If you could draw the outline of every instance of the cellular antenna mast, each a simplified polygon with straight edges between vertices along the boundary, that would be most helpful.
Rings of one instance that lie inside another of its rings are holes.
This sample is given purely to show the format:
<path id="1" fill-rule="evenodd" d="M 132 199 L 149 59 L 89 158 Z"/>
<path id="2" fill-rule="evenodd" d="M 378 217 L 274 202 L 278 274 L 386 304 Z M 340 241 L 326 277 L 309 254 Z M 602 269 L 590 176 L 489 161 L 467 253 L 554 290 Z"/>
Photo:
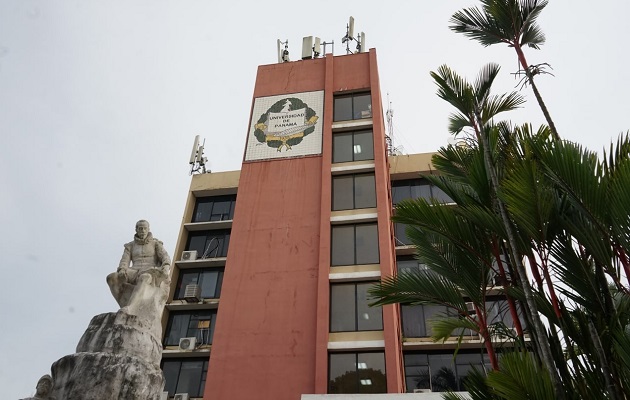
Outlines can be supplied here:
<path id="1" fill-rule="evenodd" d="M 201 145 L 199 145 L 200 136 L 196 135 L 192 149 L 189 161 L 190 167 L 191 165 L 190 175 L 197 173 L 204 173 L 211 172 L 206 170 L 207 159 L 204 155 L 203 152 L 205 144 L 205 138 Z"/>
<path id="2" fill-rule="evenodd" d="M 392 104 L 389 98 L 389 93 L 387 93 L 388 108 L 386 112 L 387 128 L 388 135 L 386 135 L 386 139 L 388 150 L 388 155 L 395 155 L 396 151 L 394 145 L 393 117 L 394 113 L 392 108 Z"/>
<path id="3" fill-rule="evenodd" d="M 277 41 L 277 51 L 278 63 L 280 63 L 289 62 L 288 39 L 284 42 L 282 42 L 279 38 Z M 284 45 L 284 49 L 283 50 L 282 45 Z"/>
<path id="4" fill-rule="evenodd" d="M 347 29 L 346 34 L 342 39 L 342 43 L 346 43 L 346 48 L 347 54 L 351 54 L 365 52 L 367 48 L 365 44 L 365 33 L 361 32 L 357 38 L 354 37 L 354 18 L 350 15 L 349 21 L 347 25 Z M 356 53 L 350 50 L 350 41 L 357 41 L 356 49 Z"/>

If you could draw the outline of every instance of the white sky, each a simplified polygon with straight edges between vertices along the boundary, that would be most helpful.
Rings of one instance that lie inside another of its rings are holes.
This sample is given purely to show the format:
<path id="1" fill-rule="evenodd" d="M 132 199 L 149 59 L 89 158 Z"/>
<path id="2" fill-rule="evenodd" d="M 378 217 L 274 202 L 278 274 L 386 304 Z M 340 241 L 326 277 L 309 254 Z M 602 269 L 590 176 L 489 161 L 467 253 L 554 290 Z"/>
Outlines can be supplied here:
<path id="1" fill-rule="evenodd" d="M 444 63 L 472 80 L 481 66 L 494 60 L 503 66 L 494 91 L 511 91 L 517 83 L 509 73 L 518 69 L 513 50 L 504 46 L 485 48 L 447 29 L 451 13 L 478 2 L 461 0 L 439 1 L 319 1 L 315 2 L 243 1 L 0 0 L 0 244 L 2 283 L 0 294 L 0 397 L 9 400 L 33 394 L 36 383 L 54 361 L 72 352 L 93 315 L 118 309 L 105 282 L 105 276 L 116 269 L 125 242 L 131 240 L 136 219 L 149 219 L 155 236 L 163 240 L 172 258 L 190 179 L 187 162 L 195 134 L 206 138 L 206 153 L 213 171 L 240 169 L 257 65 L 276 63 L 276 39 L 289 40 L 292 60 L 300 57 L 302 36 L 314 35 L 335 43 L 335 55 L 346 54 L 341 42 L 349 15 L 355 16 L 355 32 L 366 31 L 368 46 L 377 48 L 382 95 L 389 93 L 394 110 L 395 140 L 408 153 L 434 151 L 446 143 L 449 106 L 437 97 L 428 72 Z M 537 82 L 562 137 L 598 151 L 630 128 L 627 28 L 630 1 L 553 0 L 539 19 L 548 41 L 539 51 L 527 50 L 529 64 L 551 63 L 555 77 L 541 76 Z M 543 118 L 528 88 L 526 108 L 508 116 L 515 122 L 543 123 Z"/>

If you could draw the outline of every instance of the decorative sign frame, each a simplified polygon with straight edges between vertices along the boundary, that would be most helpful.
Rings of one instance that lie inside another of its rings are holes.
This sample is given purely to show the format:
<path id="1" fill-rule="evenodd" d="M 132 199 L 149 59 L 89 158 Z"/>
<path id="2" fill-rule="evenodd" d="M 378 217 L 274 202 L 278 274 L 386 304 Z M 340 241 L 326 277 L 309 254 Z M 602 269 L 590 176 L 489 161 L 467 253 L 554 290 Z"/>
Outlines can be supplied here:
<path id="1" fill-rule="evenodd" d="M 245 161 L 250 161 L 285 158 L 321 154 L 322 148 L 322 132 L 324 91 L 315 91 L 255 98 L 247 141 L 245 156 Z"/>

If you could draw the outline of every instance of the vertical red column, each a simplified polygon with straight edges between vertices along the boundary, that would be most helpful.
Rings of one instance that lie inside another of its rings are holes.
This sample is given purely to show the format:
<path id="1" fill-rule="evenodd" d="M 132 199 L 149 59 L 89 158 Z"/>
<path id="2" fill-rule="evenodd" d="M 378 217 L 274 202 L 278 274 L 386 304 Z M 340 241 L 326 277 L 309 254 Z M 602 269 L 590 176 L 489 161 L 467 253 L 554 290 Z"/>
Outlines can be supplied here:
<path id="1" fill-rule="evenodd" d="M 319 268 L 317 298 L 317 317 L 315 383 L 315 393 L 322 394 L 327 393 L 328 379 L 328 351 L 330 295 L 329 273 L 331 262 L 331 230 L 330 226 L 331 206 L 331 181 L 332 147 L 333 100 L 334 86 L 334 57 L 330 54 L 325 57 L 326 63 L 324 109 L 324 128 L 322 162 L 322 183 L 320 237 Z"/>
<path id="2" fill-rule="evenodd" d="M 373 119 L 375 170 L 379 240 L 380 262 L 381 276 L 391 276 L 394 272 L 396 263 L 391 220 L 392 213 L 390 193 L 390 184 L 389 167 L 386 144 L 382 102 L 376 55 L 375 49 L 371 49 L 369 55 L 369 69 Z M 396 305 L 383 306 L 383 324 L 384 332 L 387 387 L 389 393 L 397 393 L 404 392 L 404 386 L 400 330 L 399 317 L 399 309 Z"/>

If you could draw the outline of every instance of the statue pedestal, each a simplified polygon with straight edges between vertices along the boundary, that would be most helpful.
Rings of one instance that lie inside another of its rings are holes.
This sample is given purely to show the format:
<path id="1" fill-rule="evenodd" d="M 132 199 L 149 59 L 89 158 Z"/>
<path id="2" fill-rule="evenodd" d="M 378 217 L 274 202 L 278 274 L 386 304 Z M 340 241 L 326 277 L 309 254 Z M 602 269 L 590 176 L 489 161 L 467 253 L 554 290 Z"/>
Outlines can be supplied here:
<path id="1" fill-rule="evenodd" d="M 107 313 L 98 315 L 93 318 L 77 346 L 77 353 L 61 358 L 52 365 L 52 375 L 55 383 L 52 395 L 55 399 L 73 400 L 117 400 L 121 399 L 138 400 L 156 400 L 160 398 L 164 381 L 160 365 L 162 349 L 155 321 L 128 314 L 123 309 L 115 313 Z"/>

